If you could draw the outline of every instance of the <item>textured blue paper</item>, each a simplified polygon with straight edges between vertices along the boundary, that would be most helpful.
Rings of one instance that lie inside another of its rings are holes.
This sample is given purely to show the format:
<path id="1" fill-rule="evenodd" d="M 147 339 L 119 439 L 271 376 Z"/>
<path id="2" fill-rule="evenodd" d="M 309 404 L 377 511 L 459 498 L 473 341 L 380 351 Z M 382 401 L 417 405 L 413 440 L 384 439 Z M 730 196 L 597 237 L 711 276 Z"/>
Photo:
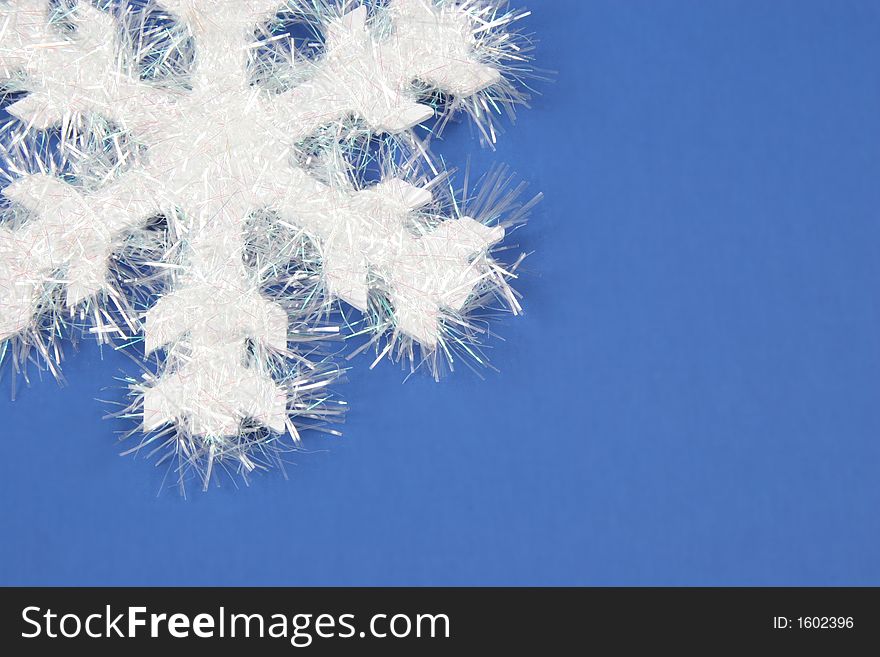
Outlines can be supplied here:
<path id="1" fill-rule="evenodd" d="M 400 370 L 387 363 L 369 373 L 369 356 L 358 359 L 343 392 L 353 405 L 344 439 L 312 438 L 286 481 L 276 474 L 259 477 L 249 490 L 222 489 L 184 501 L 173 491 L 156 497 L 163 472 L 145 461 L 120 458 L 112 434 L 127 425 L 103 420 L 95 398 L 119 399 L 115 375 L 135 370 L 128 359 L 90 344 L 66 362 L 67 388 L 43 380 L 13 402 L 0 396 L 0 582 L 7 584 L 553 584 L 880 584 L 880 5 L 873 0 L 532 0 L 531 28 L 542 38 L 539 65 L 560 70 L 557 80 L 502 138 L 497 153 L 480 151 L 464 125 L 453 128 L 439 150 L 456 165 L 472 151 L 477 172 L 496 160 L 508 163 L 548 197 L 517 241 L 531 252 L 521 285 L 528 315 L 496 326 L 507 341 L 493 341 L 493 359 L 501 373 L 481 381 L 465 370 L 438 385 L 420 376 L 403 385 Z"/>

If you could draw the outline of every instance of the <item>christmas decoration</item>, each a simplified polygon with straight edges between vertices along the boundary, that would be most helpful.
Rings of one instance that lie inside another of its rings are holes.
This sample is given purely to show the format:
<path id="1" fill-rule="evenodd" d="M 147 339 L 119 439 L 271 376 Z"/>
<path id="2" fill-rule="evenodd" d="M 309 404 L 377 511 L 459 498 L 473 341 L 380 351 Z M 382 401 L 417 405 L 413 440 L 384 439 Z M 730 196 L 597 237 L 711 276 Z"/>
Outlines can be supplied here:
<path id="1" fill-rule="evenodd" d="M 281 434 L 291 435 L 296 446 L 303 428 L 334 421 L 343 410 L 328 389 L 341 370 L 321 347 L 338 332 L 336 316 L 351 324 L 349 306 L 365 317 L 351 333 L 370 336 L 361 347 L 437 370 L 461 353 L 483 360 L 475 346 L 484 329 L 473 314 L 498 302 L 516 314 L 522 309 L 509 282 L 519 261 L 504 267 L 493 255 L 510 229 L 522 221 L 531 204 L 521 205 L 504 169 L 488 179 L 478 195 L 449 193 L 450 176 L 435 164 L 413 129 L 431 120 L 436 133 L 459 108 L 472 116 L 485 142 L 496 140 L 492 114 L 526 100 L 521 80 L 528 71 L 528 44 L 513 27 L 527 12 L 511 10 L 504 0 L 393 0 L 371 3 L 316 0 L 176 0 L 103 3 L 10 0 L 0 4 L 0 77 L 17 99 L 6 108 L 15 120 L 2 130 L 6 207 L 0 225 L 0 343 L 18 371 L 36 357 L 58 374 L 60 339 L 76 323 L 103 340 L 126 346 L 140 341 L 159 366 L 131 384 L 132 404 L 120 414 L 139 417 L 136 448 L 177 458 L 179 476 L 196 467 L 206 487 L 218 463 L 244 474 L 280 461 Z M 364 181 L 370 169 L 380 172 L 373 184 Z"/>

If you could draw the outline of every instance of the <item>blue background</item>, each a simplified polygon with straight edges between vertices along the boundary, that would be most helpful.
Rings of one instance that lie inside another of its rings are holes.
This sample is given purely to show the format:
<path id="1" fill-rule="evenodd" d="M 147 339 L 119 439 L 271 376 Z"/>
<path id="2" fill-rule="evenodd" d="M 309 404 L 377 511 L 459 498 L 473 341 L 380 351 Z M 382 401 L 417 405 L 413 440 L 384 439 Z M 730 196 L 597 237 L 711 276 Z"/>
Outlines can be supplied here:
<path id="1" fill-rule="evenodd" d="M 532 0 L 530 27 L 540 38 L 539 64 L 560 73 L 502 139 L 497 152 L 480 151 L 464 125 L 453 128 L 439 150 L 449 161 L 484 170 L 495 160 L 508 163 L 548 197 L 518 241 L 534 253 L 522 283 L 528 315 L 502 321 L 492 359 L 501 372 L 482 381 L 465 370 L 435 386 L 425 375 L 403 384 L 400 369 L 388 363 L 369 373 L 369 357 L 359 359 L 342 393 L 353 403 L 343 439 L 313 438 L 286 481 L 277 474 L 259 477 L 250 489 L 223 488 L 181 500 L 173 490 L 156 497 L 162 473 L 145 461 L 121 458 L 97 399 L 118 396 L 113 378 L 131 367 L 123 357 L 88 344 L 66 364 L 67 388 L 46 380 L 1 403 L 3 459 L 0 463 L 0 578 L 4 584 L 612 584 L 880 584 L 880 38 L 880 5 L 873 0 Z"/>

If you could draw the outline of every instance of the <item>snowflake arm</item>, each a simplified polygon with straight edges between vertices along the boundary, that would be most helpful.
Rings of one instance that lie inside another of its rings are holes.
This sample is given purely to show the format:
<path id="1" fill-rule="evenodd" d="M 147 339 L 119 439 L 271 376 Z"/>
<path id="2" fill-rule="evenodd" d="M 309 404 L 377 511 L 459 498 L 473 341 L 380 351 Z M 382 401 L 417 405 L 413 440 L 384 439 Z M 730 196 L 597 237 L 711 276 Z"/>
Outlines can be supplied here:
<path id="1" fill-rule="evenodd" d="M 504 229 L 490 229 L 467 217 L 456 220 L 448 219 L 435 228 L 423 228 L 423 234 L 414 234 L 409 225 L 419 226 L 416 212 L 433 201 L 430 193 L 401 180 L 393 179 L 357 193 L 350 199 L 347 220 L 335 222 L 336 226 L 325 240 L 325 265 L 331 292 L 358 289 L 359 293 L 346 299 L 361 311 L 365 311 L 370 278 L 379 277 L 393 309 L 396 328 L 429 350 L 436 348 L 441 332 L 442 310 L 460 311 L 479 279 L 470 263 L 473 258 L 504 238 Z"/>
<path id="2" fill-rule="evenodd" d="M 165 424 L 183 424 L 191 434 L 215 439 L 237 435 L 241 422 L 250 417 L 279 432 L 284 430 L 286 417 L 286 393 L 276 386 L 260 361 L 249 363 L 246 344 L 249 339 L 261 346 L 283 353 L 287 346 L 288 317 L 284 309 L 260 296 L 258 283 L 248 276 L 242 260 L 241 218 L 222 209 L 206 218 L 186 253 L 187 261 L 171 292 L 164 296 L 147 314 L 147 353 L 169 346 L 171 367 L 155 387 L 147 391 L 144 404 L 144 426 L 149 431 Z"/>
<path id="3" fill-rule="evenodd" d="M 65 32 L 51 21 L 52 11 L 47 0 L 11 0 L 0 5 L 0 79 L 16 81 L 16 87 L 29 94 L 6 109 L 29 126 L 44 129 L 70 121 L 73 115 L 98 114 L 132 130 L 151 119 L 151 109 L 164 98 L 163 94 L 143 83 L 122 63 L 117 23 L 110 14 L 85 3 L 79 3 L 64 16 L 75 30 Z M 25 76 L 17 81 L 18 72 Z"/>
<path id="4" fill-rule="evenodd" d="M 467 216 L 456 220 L 447 220 L 435 229 L 419 238 L 407 242 L 407 247 L 398 257 L 390 282 L 389 300 L 394 310 L 395 323 L 399 331 L 410 336 L 429 349 L 436 348 L 441 336 L 441 323 L 444 311 L 460 312 L 487 273 L 478 263 L 477 256 L 485 254 L 504 238 L 505 230 L 499 227 L 490 228 Z"/>
<path id="5" fill-rule="evenodd" d="M 263 178 L 273 176 L 278 156 L 267 157 L 267 152 L 278 148 L 266 139 L 273 134 L 246 75 L 247 50 L 255 24 L 279 6 L 279 2 L 177 0 L 167 3 L 184 20 L 196 38 L 197 49 L 191 96 L 170 109 L 170 120 L 145 137 L 148 147 L 145 165 L 153 176 L 170 181 L 164 187 L 166 202 L 178 208 L 168 216 L 172 234 L 183 242 L 181 259 L 169 290 L 147 314 L 145 331 L 147 354 L 162 348 L 166 353 L 165 364 L 158 380 L 144 390 L 143 425 L 146 432 L 171 424 L 201 448 L 212 445 L 211 458 L 232 455 L 248 469 L 248 456 L 238 443 L 244 422 L 254 420 L 276 432 L 284 432 L 288 422 L 288 392 L 274 381 L 269 368 L 270 353 L 287 354 L 288 318 L 285 309 L 261 295 L 259 280 L 244 267 L 244 225 L 254 206 L 251 188 Z M 213 107 L 217 113 L 206 119 L 199 105 Z"/>
<path id="6" fill-rule="evenodd" d="M 380 132 L 399 133 L 427 120 L 434 115 L 434 109 L 420 103 L 413 82 L 420 81 L 437 90 L 463 97 L 471 96 L 499 82 L 502 73 L 479 61 L 473 51 L 475 27 L 473 16 L 466 7 L 452 2 L 436 4 L 430 0 L 393 0 L 386 9 L 391 28 L 386 36 L 379 36 L 367 20 L 367 8 L 363 5 L 329 22 L 326 28 L 326 53 L 316 64 L 310 79 L 283 95 L 281 120 L 286 122 L 295 139 L 306 137 L 322 126 L 350 115 L 358 116 L 370 129 Z"/>
<path id="7" fill-rule="evenodd" d="M 109 285 L 108 274 L 110 258 L 124 236 L 156 211 L 154 201 L 143 193 L 143 185 L 136 175 L 125 176 L 99 192 L 88 194 L 55 177 L 43 174 L 36 174 L 21 178 L 3 190 L 3 195 L 33 213 L 33 218 L 16 230 L 0 225 L 0 340 L 11 337 L 30 325 L 45 284 L 59 275 L 67 291 L 66 302 L 70 309 L 96 295 Z"/>
<path id="8" fill-rule="evenodd" d="M 504 239 L 504 228 L 490 228 L 468 217 L 444 220 L 435 227 L 425 226 L 418 212 L 433 202 L 432 193 L 403 180 L 393 178 L 365 190 L 336 189 L 313 180 L 300 171 L 293 171 L 291 176 L 264 199 L 266 204 L 278 210 L 288 222 L 301 228 L 317 243 L 322 255 L 324 280 L 329 294 L 344 301 L 363 312 L 368 310 L 369 292 L 379 283 L 393 308 L 396 329 L 429 350 L 436 348 L 441 335 L 442 310 L 460 311 L 484 275 L 474 258 Z"/>

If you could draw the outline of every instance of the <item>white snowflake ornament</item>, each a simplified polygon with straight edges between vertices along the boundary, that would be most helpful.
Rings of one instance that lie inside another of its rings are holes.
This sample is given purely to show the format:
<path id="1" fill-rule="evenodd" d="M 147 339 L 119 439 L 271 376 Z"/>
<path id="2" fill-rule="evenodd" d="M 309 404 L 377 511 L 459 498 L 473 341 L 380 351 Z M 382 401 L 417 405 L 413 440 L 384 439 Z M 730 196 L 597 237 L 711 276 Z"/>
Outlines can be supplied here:
<path id="1" fill-rule="evenodd" d="M 5 153 L 13 182 L 2 191 L 19 213 L 0 227 L 0 341 L 37 335 L 48 314 L 73 317 L 99 307 L 97 333 L 118 333 L 128 340 L 142 330 L 146 354 L 161 354 L 159 370 L 134 386 L 142 407 L 142 429 L 150 435 L 141 445 L 169 446 L 185 465 L 200 465 L 207 485 L 215 461 L 234 462 L 243 473 L 264 465 L 279 433 L 289 432 L 297 442 L 303 419 L 326 420 L 336 416 L 325 391 L 338 370 L 302 352 L 312 339 L 309 326 L 328 315 L 333 298 L 369 314 L 374 294 L 382 295 L 393 329 L 384 353 L 418 344 L 425 355 L 450 351 L 445 339 L 450 316 L 459 335 L 471 333 L 466 308 L 488 293 L 502 298 L 514 312 L 520 308 L 506 281 L 512 275 L 490 256 L 507 232 L 497 218 L 513 199 L 494 189 L 496 207 L 475 220 L 454 206 L 445 210 L 434 194 L 444 174 L 429 181 L 411 162 L 384 162 L 385 177 L 373 186 L 359 185 L 348 156 L 354 136 L 394 135 L 394 152 L 424 148 L 410 131 L 419 124 L 462 105 L 475 117 L 495 103 L 518 101 L 506 62 L 526 59 L 508 26 L 523 15 L 508 11 L 503 0 L 391 0 L 373 5 L 315 0 L 153 0 L 99 9 L 83 1 L 11 0 L 0 5 L 0 73 L 23 97 L 6 109 L 19 120 L 19 143 L 33 143 L 33 131 L 53 132 L 62 161 L 32 172 L 19 162 L 22 147 Z M 151 274 L 121 282 L 112 274 L 119 255 L 158 216 L 165 224 L 164 252 L 139 264 L 169 273 L 164 278 Z M 286 16 L 318 27 L 324 37 L 323 54 L 308 60 L 270 30 Z M 151 282 L 157 297 L 139 314 L 121 302 L 121 284 Z M 306 248 L 321 275 L 313 289 L 296 284 Z M 264 234 L 278 234 L 271 248 L 256 248 L 251 235 L 256 216 Z M 319 153 L 303 160 L 302 145 L 318 137 Z M 269 283 L 292 271 L 281 290 Z M 456 100 L 441 106 L 427 92 Z M 123 320 L 109 319 L 108 298 Z M 494 135 L 489 121 L 481 120 L 484 133 Z M 320 294 L 319 313 L 312 299 Z"/>

